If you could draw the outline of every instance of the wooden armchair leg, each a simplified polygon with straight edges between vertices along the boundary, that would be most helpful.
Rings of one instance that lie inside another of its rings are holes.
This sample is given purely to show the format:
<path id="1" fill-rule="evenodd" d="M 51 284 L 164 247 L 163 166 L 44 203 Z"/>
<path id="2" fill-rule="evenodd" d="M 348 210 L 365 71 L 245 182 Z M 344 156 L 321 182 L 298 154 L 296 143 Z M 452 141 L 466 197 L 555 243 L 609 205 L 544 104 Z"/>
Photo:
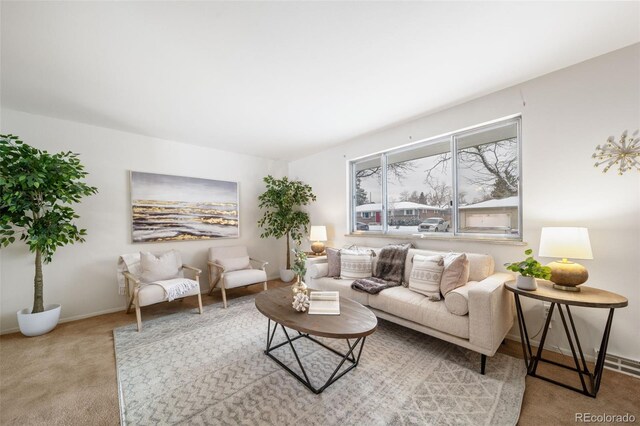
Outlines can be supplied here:
<path id="1" fill-rule="evenodd" d="M 138 303 L 136 303 L 135 306 L 136 315 L 137 325 L 137 331 L 140 332 L 142 328 L 141 318 L 141 314 L 140 307 Z"/>
<path id="2" fill-rule="evenodd" d="M 265 281 L 264 284 L 264 291 L 267 291 L 268 289 L 267 285 L 267 281 Z"/>
<path id="3" fill-rule="evenodd" d="M 221 287 L 222 296 L 223 300 L 223 306 L 226 310 L 227 306 L 226 295 L 224 284 Z"/>
<path id="4" fill-rule="evenodd" d="M 134 300 L 134 296 L 132 295 L 129 302 L 126 312 L 126 314 L 130 314 L 131 312 L 131 308 L 133 304 Z"/>
<path id="5" fill-rule="evenodd" d="M 199 292 L 197 296 L 198 298 L 199 314 L 201 314 L 203 313 L 202 298 L 200 293 Z"/>

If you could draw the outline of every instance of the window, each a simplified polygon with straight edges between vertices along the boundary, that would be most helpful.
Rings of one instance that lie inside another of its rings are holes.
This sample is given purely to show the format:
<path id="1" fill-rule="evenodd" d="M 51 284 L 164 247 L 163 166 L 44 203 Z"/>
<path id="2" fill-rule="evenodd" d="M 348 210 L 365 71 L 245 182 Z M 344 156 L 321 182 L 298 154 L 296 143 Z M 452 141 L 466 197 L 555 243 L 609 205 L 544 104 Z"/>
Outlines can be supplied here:
<path id="1" fill-rule="evenodd" d="M 351 217 L 355 218 L 358 212 L 368 211 L 366 232 L 392 234 L 481 237 L 521 239 L 520 117 L 514 117 L 426 140 L 350 162 L 351 172 Z M 358 231 L 356 222 L 352 218 L 351 231 Z"/>

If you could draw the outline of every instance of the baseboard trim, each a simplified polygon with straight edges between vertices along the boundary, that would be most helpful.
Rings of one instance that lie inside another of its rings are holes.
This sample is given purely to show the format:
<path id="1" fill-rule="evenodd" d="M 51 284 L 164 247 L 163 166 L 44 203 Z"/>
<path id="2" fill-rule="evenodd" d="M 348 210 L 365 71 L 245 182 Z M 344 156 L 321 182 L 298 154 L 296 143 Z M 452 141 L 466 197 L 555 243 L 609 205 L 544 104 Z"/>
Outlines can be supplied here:
<path id="1" fill-rule="evenodd" d="M 61 318 L 58 322 L 58 324 L 79 320 L 101 315 L 118 312 L 126 310 L 126 307 L 121 306 L 116 308 L 112 308 L 105 310 L 84 314 L 72 316 L 71 317 Z M 19 332 L 19 326 L 14 328 L 8 329 L 0 331 L 0 335 L 8 334 L 12 333 Z"/>
<path id="2" fill-rule="evenodd" d="M 58 322 L 58 324 L 79 320 L 93 317 L 101 315 L 124 311 L 126 310 L 126 299 L 125 302 L 125 306 L 118 307 L 90 313 L 72 316 L 71 317 L 61 318 Z M 0 335 L 10 334 L 12 333 L 19 332 L 19 327 L 15 327 L 10 329 L 0 330 Z M 272 276 L 274 277 L 268 276 L 268 281 L 279 280 L 279 275 Z M 204 295 L 208 294 L 209 290 L 208 289 L 200 293 Z M 124 301 L 125 296 L 122 296 Z"/>

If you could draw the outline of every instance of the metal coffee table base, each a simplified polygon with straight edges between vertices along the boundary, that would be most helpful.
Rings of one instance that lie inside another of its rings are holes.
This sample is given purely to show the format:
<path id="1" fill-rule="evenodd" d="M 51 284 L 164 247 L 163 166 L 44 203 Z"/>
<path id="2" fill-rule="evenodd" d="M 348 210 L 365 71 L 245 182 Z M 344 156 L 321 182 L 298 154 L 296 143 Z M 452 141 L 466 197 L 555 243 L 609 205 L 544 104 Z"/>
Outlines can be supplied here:
<path id="1" fill-rule="evenodd" d="M 273 322 L 274 326 L 271 326 L 271 318 L 268 322 L 267 344 L 264 353 L 272 359 L 283 368 L 309 389 L 316 394 L 322 393 L 325 389 L 358 365 L 366 337 L 357 338 L 353 344 L 347 339 L 345 339 L 349 348 L 346 353 L 342 353 L 326 345 L 308 334 L 298 332 L 298 335 L 291 338 L 285 327 L 278 323 Z M 294 341 L 301 338 L 306 338 L 336 354 L 343 358 L 324 385 L 318 388 L 314 387 L 311 383 L 304 367 L 293 344 Z M 272 351 L 286 345 L 289 345 L 293 353 L 303 375 L 301 376 L 292 370 L 275 356 L 273 355 Z M 274 336 L 279 325 L 286 337 L 285 341 L 272 347 Z M 338 373 L 345 362 L 352 364 L 338 374 Z M 355 355 L 357 349 L 357 358 Z"/>

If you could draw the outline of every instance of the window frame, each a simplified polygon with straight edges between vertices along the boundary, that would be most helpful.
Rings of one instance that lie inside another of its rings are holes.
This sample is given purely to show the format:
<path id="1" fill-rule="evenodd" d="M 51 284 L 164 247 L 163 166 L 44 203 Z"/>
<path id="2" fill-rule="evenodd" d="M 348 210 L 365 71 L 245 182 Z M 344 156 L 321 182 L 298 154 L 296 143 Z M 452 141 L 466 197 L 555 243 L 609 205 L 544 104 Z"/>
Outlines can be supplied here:
<path id="1" fill-rule="evenodd" d="M 405 238 L 463 239 L 522 242 L 523 238 L 523 200 L 522 191 L 523 187 L 522 156 L 522 117 L 520 113 L 428 138 L 347 161 L 349 188 L 348 200 L 349 208 L 348 216 L 350 221 L 347 225 L 351 235 L 384 236 L 392 236 L 396 238 Z M 517 148 L 518 186 L 518 204 L 517 209 L 518 229 L 516 234 L 481 232 L 463 232 L 459 231 L 460 214 L 458 202 L 458 138 L 480 132 L 487 131 L 504 126 L 509 124 L 515 124 L 516 128 Z M 413 233 L 409 234 L 393 232 L 388 223 L 388 209 L 387 174 L 388 156 L 402 152 L 417 150 L 426 146 L 441 143 L 448 139 L 451 158 L 452 205 L 450 222 L 451 232 L 443 234 L 434 233 L 424 234 Z M 356 164 L 378 158 L 381 170 L 381 219 L 382 231 L 358 231 L 356 227 Z"/>

